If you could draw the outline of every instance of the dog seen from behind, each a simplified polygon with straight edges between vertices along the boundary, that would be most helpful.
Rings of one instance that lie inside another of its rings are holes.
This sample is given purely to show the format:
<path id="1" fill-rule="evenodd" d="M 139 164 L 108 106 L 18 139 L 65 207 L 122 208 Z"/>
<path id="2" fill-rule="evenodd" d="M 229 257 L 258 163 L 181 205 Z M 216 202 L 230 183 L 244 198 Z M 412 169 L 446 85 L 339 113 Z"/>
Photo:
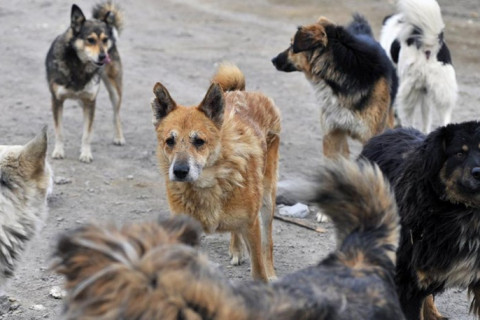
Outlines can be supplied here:
<path id="1" fill-rule="evenodd" d="M 72 6 L 70 27 L 53 41 L 46 58 L 46 66 L 47 78 L 52 100 L 52 107 L 55 129 L 55 147 L 51 156 L 56 159 L 61 159 L 65 156 L 62 118 L 64 101 L 68 99 L 74 99 L 80 102 L 83 109 L 84 124 L 81 148 L 80 161 L 88 163 L 93 159 L 90 145 L 92 136 L 97 94 L 102 80 L 108 90 L 114 113 L 113 121 L 115 129 L 114 144 L 121 145 L 125 143 L 119 114 L 122 97 L 122 65 L 116 45 L 118 34 L 122 27 L 122 13 L 110 1 L 93 7 L 93 19 L 86 19 L 80 8 L 76 4 Z"/>
<path id="2" fill-rule="evenodd" d="M 399 0 L 398 5 L 399 13 L 385 18 L 380 40 L 382 46 L 396 65 L 400 83 L 397 102 L 398 108 L 401 112 L 402 122 L 408 126 L 412 126 L 415 112 L 420 109 L 422 120 L 422 129 L 426 134 L 431 130 L 433 109 L 437 111 L 444 125 L 450 123 L 452 112 L 457 100 L 457 87 L 456 76 L 449 50 L 444 39 L 444 31 L 445 25 L 443 21 L 440 8 L 436 0 Z"/>
<path id="3" fill-rule="evenodd" d="M 47 196 L 52 187 L 52 173 L 46 160 L 47 138 L 46 128 L 39 134 L 25 145 L 0 145 L 0 277 L 0 290 L 3 295 L 5 283 L 14 273 L 17 262 L 21 259 L 27 244 L 39 231 L 47 217 Z"/>
<path id="4" fill-rule="evenodd" d="M 55 255 L 55 270 L 65 276 L 68 294 L 66 300 L 65 319 L 137 319 L 141 320 L 164 319 L 186 319 L 190 320 L 207 319 L 251 320 L 258 319 L 284 320 L 355 319 L 404 319 L 397 297 L 394 284 L 395 254 L 399 237 L 399 222 L 394 196 L 379 169 L 366 163 L 359 164 L 342 160 L 335 164 L 331 163 L 322 169 L 316 201 L 332 219 L 336 227 L 337 248 L 317 265 L 298 271 L 270 284 L 261 281 L 231 282 L 194 246 L 198 241 L 201 228 L 195 220 L 185 216 L 177 216 L 156 224 L 149 223 L 128 225 L 122 228 L 88 225 L 63 236 L 58 243 Z"/>
<path id="5" fill-rule="evenodd" d="M 290 47 L 271 60 L 278 70 L 286 72 L 302 71 L 314 88 L 321 111 L 321 123 L 324 135 L 323 140 L 323 154 L 330 158 L 340 155 L 348 157 L 349 149 L 347 138 L 351 137 L 364 143 L 373 136 L 382 132 L 387 128 L 392 128 L 395 123 L 395 113 L 393 106 L 398 84 L 395 69 L 382 48 L 373 37 L 371 27 L 363 16 L 355 14 L 351 23 L 345 27 L 337 25 L 323 16 L 314 24 L 299 27 L 293 38 Z"/>
<path id="6" fill-rule="evenodd" d="M 272 226 L 275 204 L 280 132 L 280 113 L 271 99 L 259 92 L 245 92 L 245 76 L 234 64 L 224 63 L 219 68 L 202 102 L 197 107 L 187 107 L 176 104 L 163 84 L 157 83 L 154 88 L 155 97 L 152 103 L 153 119 L 158 140 L 157 155 L 161 172 L 165 178 L 168 200 L 171 211 L 175 214 L 185 213 L 199 220 L 207 233 L 216 232 L 232 232 L 230 245 L 231 263 L 235 265 L 241 263 L 245 243 L 250 254 L 252 277 L 265 280 L 275 278 L 273 259 Z"/>
<path id="7" fill-rule="evenodd" d="M 397 271 L 396 278 L 400 300 L 407 319 L 442 319 L 432 303 L 430 295 L 438 294 L 449 288 L 467 288 L 472 297 L 471 310 L 476 316 L 480 317 L 480 137 L 480 122 L 473 121 L 446 125 L 437 129 L 426 136 L 416 129 L 396 129 L 372 138 L 365 146 L 361 156 L 377 163 L 392 183 L 398 205 L 402 228 L 400 245 L 397 254 Z M 427 296 L 429 299 L 422 313 L 422 305 Z M 434 316 L 425 316 L 429 311 Z"/>

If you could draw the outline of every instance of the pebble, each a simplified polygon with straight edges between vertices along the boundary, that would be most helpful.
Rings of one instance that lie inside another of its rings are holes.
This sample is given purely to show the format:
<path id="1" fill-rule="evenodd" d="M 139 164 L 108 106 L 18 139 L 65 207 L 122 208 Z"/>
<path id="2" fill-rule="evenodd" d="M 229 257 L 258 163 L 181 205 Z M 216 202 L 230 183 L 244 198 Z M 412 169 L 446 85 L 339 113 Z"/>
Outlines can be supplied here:
<path id="1" fill-rule="evenodd" d="M 69 178 L 64 177 L 60 176 L 54 178 L 54 183 L 58 185 L 61 185 L 73 183 L 71 182 L 73 181 Z"/>
<path id="2" fill-rule="evenodd" d="M 61 299 L 65 297 L 67 292 L 58 286 L 53 286 L 55 287 L 52 287 L 49 293 L 49 295 L 55 299 Z"/>
<path id="3" fill-rule="evenodd" d="M 305 218 L 309 213 L 309 209 L 307 205 L 300 203 L 296 203 L 295 205 L 291 206 L 284 206 L 280 208 L 279 209 L 279 214 L 284 216 L 288 216 L 298 218 Z"/>

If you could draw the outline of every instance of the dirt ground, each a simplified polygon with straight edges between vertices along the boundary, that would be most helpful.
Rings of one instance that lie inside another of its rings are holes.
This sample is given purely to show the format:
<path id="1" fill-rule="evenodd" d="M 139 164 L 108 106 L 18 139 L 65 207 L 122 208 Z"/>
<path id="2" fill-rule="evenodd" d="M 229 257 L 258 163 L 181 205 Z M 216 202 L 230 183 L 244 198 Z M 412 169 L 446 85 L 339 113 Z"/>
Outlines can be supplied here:
<path id="1" fill-rule="evenodd" d="M 308 24 L 323 14 L 341 24 L 347 23 L 352 12 L 357 11 L 368 17 L 378 37 L 383 17 L 394 10 L 394 2 L 385 0 L 246 0 L 242 1 L 212 0 L 140 0 L 136 1 L 116 1 L 124 8 L 126 24 L 118 45 L 124 66 L 124 98 L 121 112 L 127 144 L 121 148 L 112 144 L 113 135 L 112 112 L 105 89 L 101 88 L 98 100 L 92 148 L 94 160 L 90 165 L 78 162 L 82 125 L 82 110 L 73 102 L 68 102 L 64 112 L 66 159 L 54 161 L 49 157 L 57 178 L 66 178 L 68 184 L 56 184 L 50 203 L 50 214 L 45 227 L 34 242 L 7 288 L 9 295 L 17 299 L 18 309 L 4 315 L 2 319 L 57 319 L 61 313 L 62 301 L 48 295 L 53 286 L 61 286 L 63 280 L 49 271 L 50 257 L 58 235 L 88 222 L 103 223 L 110 221 L 121 223 L 150 220 L 169 215 L 162 178 L 158 173 L 155 156 L 156 139 L 151 121 L 150 102 L 154 83 L 160 81 L 169 89 L 174 99 L 183 104 L 196 104 L 201 101 L 218 62 L 228 60 L 236 63 L 245 72 L 248 90 L 260 90 L 274 98 L 282 113 L 283 126 L 280 162 L 280 181 L 305 179 L 315 173 L 322 159 L 318 109 L 311 87 L 301 73 L 289 74 L 276 71 L 269 60 L 286 48 L 298 25 Z M 44 60 L 51 41 L 68 27 L 71 2 L 56 0 L 0 1 L 0 144 L 22 144 L 35 135 L 45 124 L 49 125 L 49 155 L 53 149 L 53 125 L 49 94 L 45 78 Z M 441 1 L 446 25 L 445 37 L 451 49 L 460 89 L 458 105 L 453 117 L 454 122 L 478 118 L 480 103 L 480 4 L 479 0 Z M 276 269 L 279 276 L 313 264 L 334 248 L 332 226 L 325 222 L 326 233 L 318 233 L 274 220 L 274 250 Z M 249 262 L 237 267 L 229 266 L 227 234 L 205 236 L 202 247 L 211 259 L 219 263 L 230 278 L 243 282 L 250 277 Z M 438 308 L 451 319 L 469 319 L 467 293 L 462 290 L 451 290 L 438 297 Z M 77 2 L 89 18 L 93 1 L 82 0 Z M 307 218 L 314 223 L 314 212 Z M 357 144 L 353 153 L 360 151 Z"/>

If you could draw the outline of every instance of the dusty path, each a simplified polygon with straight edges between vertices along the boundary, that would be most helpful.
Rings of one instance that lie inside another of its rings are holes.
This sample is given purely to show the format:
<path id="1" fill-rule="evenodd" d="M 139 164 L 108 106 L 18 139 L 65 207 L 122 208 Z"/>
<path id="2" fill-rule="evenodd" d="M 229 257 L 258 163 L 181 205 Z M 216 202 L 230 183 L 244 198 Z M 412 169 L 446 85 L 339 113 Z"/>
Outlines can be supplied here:
<path id="1" fill-rule="evenodd" d="M 311 176 L 321 161 L 321 134 L 318 123 L 318 110 L 310 87 L 302 74 L 288 74 L 276 72 L 269 60 L 288 45 L 296 26 L 314 21 L 320 14 L 345 24 L 353 11 L 360 11 L 370 20 L 377 35 L 383 17 L 395 8 L 387 1 L 322 0 L 318 1 L 256 0 L 238 1 L 202 0 L 135 1 L 119 1 L 125 10 L 126 26 L 118 47 L 124 64 L 124 99 L 122 115 L 127 146 L 119 147 L 113 145 L 112 111 L 105 90 L 101 88 L 94 128 L 93 150 L 94 162 L 88 166 L 78 161 L 82 123 L 81 110 L 73 103 L 67 103 L 64 114 L 66 133 L 66 160 L 52 162 L 56 176 L 71 180 L 68 184 L 56 185 L 47 224 L 25 258 L 8 289 L 11 296 L 16 297 L 20 306 L 12 313 L 5 315 L 3 319 L 58 319 L 62 302 L 49 297 L 50 288 L 61 284 L 61 279 L 48 271 L 52 248 L 59 233 L 75 228 L 88 221 L 121 223 L 156 219 L 168 215 L 163 184 L 156 167 L 154 135 L 149 104 L 154 82 L 162 81 L 178 101 L 185 104 L 197 104 L 204 95 L 216 63 L 226 59 L 237 63 L 246 75 L 248 89 L 262 91 L 274 98 L 283 114 L 280 176 L 281 180 Z M 53 146 L 52 118 L 44 69 L 44 58 L 51 42 L 55 36 L 66 29 L 69 23 L 70 3 L 58 0 L 28 0 L 14 1 L 0 0 L 0 144 L 23 143 L 32 137 L 45 124 L 49 125 L 49 153 Z M 478 118 L 480 103 L 480 17 L 480 2 L 476 0 L 449 1 L 441 0 L 447 25 L 446 38 L 451 47 L 460 87 L 460 102 L 452 119 L 459 121 Z M 319 234 L 275 220 L 274 236 L 276 267 L 279 276 L 314 263 L 334 247 L 331 225 L 326 224 L 327 233 Z M 212 235 L 204 239 L 203 248 L 213 260 L 217 261 L 231 278 L 241 281 L 249 278 L 249 266 L 232 267 L 228 266 L 228 235 Z M 440 310 L 453 319 L 470 319 L 465 291 L 452 290 L 438 298 Z M 76 2 L 89 17 L 93 1 Z"/>

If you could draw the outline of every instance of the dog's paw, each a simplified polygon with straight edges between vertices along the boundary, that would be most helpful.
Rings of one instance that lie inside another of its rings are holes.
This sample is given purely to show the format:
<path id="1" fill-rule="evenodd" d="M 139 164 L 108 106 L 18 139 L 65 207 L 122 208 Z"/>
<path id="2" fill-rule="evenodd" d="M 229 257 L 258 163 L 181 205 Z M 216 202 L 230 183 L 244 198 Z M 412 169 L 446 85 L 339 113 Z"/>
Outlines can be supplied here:
<path id="1" fill-rule="evenodd" d="M 80 161 L 86 163 L 91 163 L 93 159 L 93 157 L 91 153 L 83 152 L 82 152 L 79 158 Z"/>
<path id="2" fill-rule="evenodd" d="M 54 151 L 52 153 L 52 158 L 55 159 L 63 159 L 64 157 L 64 152 L 63 148 L 55 147 Z"/>
<path id="3" fill-rule="evenodd" d="M 326 215 L 320 212 L 319 211 L 316 215 L 316 221 L 320 223 L 323 223 L 330 222 L 330 218 Z"/>
<path id="4" fill-rule="evenodd" d="M 117 137 L 115 137 L 113 141 L 114 145 L 120 146 L 125 145 L 125 140 L 123 136 L 119 138 Z"/>
<path id="5" fill-rule="evenodd" d="M 231 254 L 231 259 L 230 264 L 233 266 L 238 266 L 242 264 L 243 262 L 243 260 L 240 254 L 233 254 L 232 256 Z"/>

